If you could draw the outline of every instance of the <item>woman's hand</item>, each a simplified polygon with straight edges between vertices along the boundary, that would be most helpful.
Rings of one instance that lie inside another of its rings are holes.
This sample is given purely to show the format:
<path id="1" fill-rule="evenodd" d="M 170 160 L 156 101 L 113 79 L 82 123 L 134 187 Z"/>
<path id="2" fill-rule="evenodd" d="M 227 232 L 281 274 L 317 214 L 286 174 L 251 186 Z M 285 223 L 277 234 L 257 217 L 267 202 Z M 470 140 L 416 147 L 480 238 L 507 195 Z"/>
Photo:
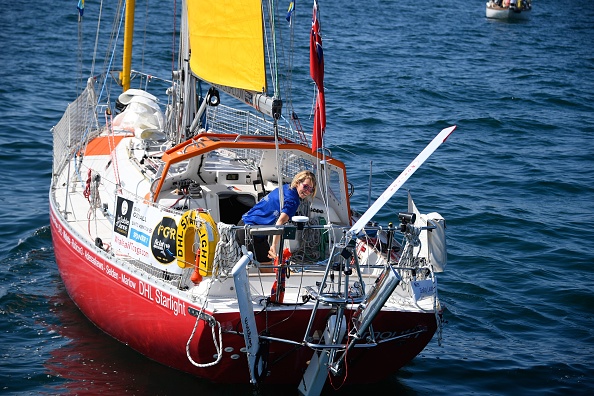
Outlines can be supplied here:
<path id="1" fill-rule="evenodd" d="M 280 235 L 274 235 L 273 238 L 268 254 L 268 257 L 274 260 L 277 256 L 277 251 L 276 247 L 280 244 Z M 276 223 L 274 224 L 277 226 L 281 226 L 285 224 L 289 220 L 289 216 L 286 213 L 282 212 L 279 217 Z"/>
<path id="2" fill-rule="evenodd" d="M 272 259 L 274 259 L 278 256 L 277 255 L 274 243 L 270 248 L 268 252 L 268 257 Z"/>

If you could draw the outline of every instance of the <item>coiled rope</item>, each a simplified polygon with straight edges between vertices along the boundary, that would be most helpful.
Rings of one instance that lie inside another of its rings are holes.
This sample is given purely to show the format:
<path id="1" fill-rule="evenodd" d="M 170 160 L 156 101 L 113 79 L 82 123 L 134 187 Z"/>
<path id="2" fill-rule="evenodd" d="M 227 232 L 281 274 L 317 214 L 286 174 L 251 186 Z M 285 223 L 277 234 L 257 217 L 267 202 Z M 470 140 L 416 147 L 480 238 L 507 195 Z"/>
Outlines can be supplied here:
<path id="1" fill-rule="evenodd" d="M 242 257 L 241 248 L 235 237 L 234 225 L 218 222 L 217 227 L 220 236 L 215 249 L 215 256 L 213 262 L 213 275 L 216 275 L 219 280 L 223 281 L 228 277 L 234 265 Z"/>

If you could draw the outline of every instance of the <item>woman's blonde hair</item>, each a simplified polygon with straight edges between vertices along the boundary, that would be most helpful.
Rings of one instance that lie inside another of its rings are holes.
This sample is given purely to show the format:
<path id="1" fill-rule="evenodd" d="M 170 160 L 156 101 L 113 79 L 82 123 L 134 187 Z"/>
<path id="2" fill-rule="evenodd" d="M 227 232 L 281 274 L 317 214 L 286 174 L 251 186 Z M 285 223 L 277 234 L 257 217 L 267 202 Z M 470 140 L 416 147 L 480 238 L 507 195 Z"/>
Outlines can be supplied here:
<path id="1" fill-rule="evenodd" d="M 304 170 L 299 172 L 294 176 L 290 186 L 292 188 L 297 188 L 298 185 L 303 182 L 307 179 L 311 179 L 313 185 L 310 197 L 312 198 L 315 196 L 317 188 L 317 182 L 314 173 L 308 170 Z"/>

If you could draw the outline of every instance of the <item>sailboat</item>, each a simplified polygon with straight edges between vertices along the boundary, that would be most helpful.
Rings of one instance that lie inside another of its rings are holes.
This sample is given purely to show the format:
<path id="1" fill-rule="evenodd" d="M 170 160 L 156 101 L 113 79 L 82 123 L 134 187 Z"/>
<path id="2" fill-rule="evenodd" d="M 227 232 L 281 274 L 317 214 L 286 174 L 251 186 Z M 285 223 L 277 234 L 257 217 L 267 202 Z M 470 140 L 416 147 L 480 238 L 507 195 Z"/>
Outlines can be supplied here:
<path id="1" fill-rule="evenodd" d="M 310 47 L 310 75 L 317 89 L 312 132 L 303 129 L 290 100 L 283 97 L 281 79 L 294 74 L 282 71 L 278 55 L 294 21 L 294 2 L 287 13 L 271 3 L 249 0 L 243 2 L 188 0 L 181 7 L 178 58 L 170 80 L 157 78 L 158 72 L 145 73 L 131 69 L 135 1 L 128 0 L 123 7 L 114 8 L 115 32 L 125 19 L 125 38 L 110 40 L 105 71 L 92 72 L 53 130 L 53 169 L 49 194 L 51 230 L 57 266 L 68 294 L 85 316 L 105 333 L 156 362 L 213 382 L 257 384 L 292 384 L 304 395 L 319 395 L 330 378 L 347 384 L 368 383 L 385 379 L 417 356 L 437 333 L 440 339 L 443 307 L 438 297 L 436 274 L 444 270 L 447 260 L 444 219 L 437 213 L 421 214 L 410 196 L 396 224 L 380 224 L 372 220 L 379 210 L 452 132 L 456 126 L 444 128 L 365 212 L 350 207 L 351 191 L 344 162 L 331 156 L 323 141 L 326 123 L 323 81 L 323 56 L 319 4 L 313 1 Z M 284 225 L 242 225 L 242 216 L 301 171 L 311 171 L 317 181 L 316 194 L 300 201 L 294 216 Z M 278 240 L 277 256 L 271 264 L 259 259 L 247 248 L 253 239 Z M 121 69 L 111 61 L 124 43 Z M 238 231 L 244 233 L 244 244 L 237 236 Z M 105 18 L 105 10 L 94 10 Z"/>

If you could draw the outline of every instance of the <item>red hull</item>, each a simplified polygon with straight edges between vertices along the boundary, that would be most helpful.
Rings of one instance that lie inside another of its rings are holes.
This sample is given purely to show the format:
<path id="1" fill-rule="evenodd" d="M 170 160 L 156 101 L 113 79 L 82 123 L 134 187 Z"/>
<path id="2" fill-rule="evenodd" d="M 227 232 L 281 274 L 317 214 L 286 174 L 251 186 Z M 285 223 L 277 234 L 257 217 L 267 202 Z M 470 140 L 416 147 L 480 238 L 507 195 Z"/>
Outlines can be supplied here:
<path id="1" fill-rule="evenodd" d="M 201 308 L 151 284 L 149 280 L 135 275 L 113 265 L 97 249 L 90 249 L 78 238 L 62 225 L 52 206 L 50 210 L 50 221 L 57 264 L 68 294 L 88 319 L 104 332 L 149 358 L 167 366 L 216 382 L 235 383 L 250 383 L 246 355 L 239 350 L 245 346 L 243 336 L 232 332 L 241 330 L 238 313 L 212 313 L 223 329 L 223 357 L 217 365 L 205 368 L 199 368 L 191 364 L 186 354 L 186 344 L 195 326 L 196 318 L 188 313 L 188 307 Z M 413 336 L 383 343 L 376 347 L 368 349 L 356 348 L 350 351 L 347 359 L 348 383 L 363 383 L 376 382 L 395 372 L 421 352 L 431 339 L 436 329 L 436 319 L 433 313 L 382 312 L 374 319 L 373 326 L 378 341 L 422 329 L 427 330 Z M 298 383 L 312 355 L 312 349 L 279 342 L 271 342 L 269 346 L 268 368 L 270 375 L 263 380 L 267 383 Z M 301 341 L 305 332 L 311 310 L 270 310 L 255 317 L 260 332 L 268 323 L 270 336 Z M 191 358 L 196 362 L 204 364 L 214 362 L 216 353 L 210 327 L 201 320 L 190 345 Z M 328 311 L 320 310 L 315 328 L 323 329 Z M 386 365 L 386 355 L 391 360 Z"/>

